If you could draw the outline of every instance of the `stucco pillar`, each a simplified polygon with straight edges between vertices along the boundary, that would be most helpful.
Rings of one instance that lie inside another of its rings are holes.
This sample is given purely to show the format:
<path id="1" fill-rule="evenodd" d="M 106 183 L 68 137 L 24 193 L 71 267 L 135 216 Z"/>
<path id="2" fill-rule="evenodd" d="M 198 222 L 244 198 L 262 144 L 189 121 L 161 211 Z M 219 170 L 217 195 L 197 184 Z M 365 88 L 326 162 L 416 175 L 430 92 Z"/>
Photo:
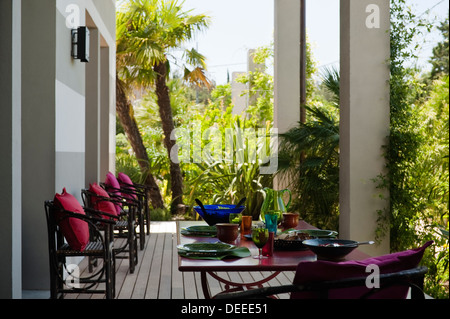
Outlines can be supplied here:
<path id="1" fill-rule="evenodd" d="M 90 27 L 90 56 L 89 63 L 86 64 L 86 98 L 85 121 L 86 125 L 85 146 L 86 147 L 85 154 L 85 179 L 86 187 L 88 187 L 90 183 L 96 182 L 97 183 L 101 180 L 100 171 L 100 98 L 101 94 L 100 87 L 100 72 L 101 66 L 100 57 L 100 35 L 98 29 Z"/>
<path id="2" fill-rule="evenodd" d="M 274 3 L 274 116 L 274 122 L 273 127 L 279 134 L 283 133 L 296 126 L 300 120 L 300 46 L 301 34 L 300 29 L 301 23 L 301 5 L 300 1 L 284 0 L 275 0 Z M 274 178 L 274 187 L 280 189 L 284 188 L 286 182 L 282 179 Z"/>
<path id="3" fill-rule="evenodd" d="M 274 33 L 274 128 L 277 128 L 279 133 L 283 133 L 297 125 L 300 120 L 300 1 L 284 0 L 274 0 L 274 22 L 275 26 Z"/>
<path id="4" fill-rule="evenodd" d="M 101 47 L 100 52 L 101 61 L 100 70 L 101 71 L 100 78 L 100 85 L 101 89 L 100 94 L 100 173 L 100 180 L 104 179 L 108 171 L 114 172 L 114 167 L 110 163 L 111 154 L 113 154 L 113 159 L 115 159 L 115 105 L 114 100 L 111 96 L 111 82 L 114 83 L 111 78 L 110 73 L 110 48 L 106 46 L 107 47 Z M 113 117 L 114 121 L 111 121 L 111 117 Z M 112 139 L 113 143 L 110 143 Z"/>
<path id="5" fill-rule="evenodd" d="M 55 190 L 55 146 L 56 131 L 55 120 L 56 116 L 55 107 L 56 92 L 55 88 L 56 58 L 56 9 L 54 1 L 50 0 L 37 1 L 31 0 L 22 0 L 22 133 L 22 212 L 23 216 L 22 235 L 22 277 L 24 290 L 33 290 L 42 289 L 49 286 L 49 268 L 47 234 L 47 228 L 44 210 L 44 201 L 53 198 Z"/>
<path id="6" fill-rule="evenodd" d="M 21 229 L 22 218 L 21 205 L 21 93 L 21 0 L 1 0 L 0 5 L 0 86 L 0 108 L 1 112 L 0 121 L 0 145 L 2 145 L 2 152 L 0 158 L 0 202 L 2 206 L 0 213 L 0 299 L 21 298 L 22 294 L 22 286 Z"/>
<path id="7" fill-rule="evenodd" d="M 340 204 L 339 237 L 361 241 L 374 239 L 377 225 L 377 212 L 388 208 L 388 202 L 377 197 L 380 192 L 372 180 L 385 170 L 385 163 L 382 146 L 386 145 L 389 132 L 389 74 L 390 40 L 389 36 L 390 20 L 390 7 L 389 0 L 341 0 L 340 5 L 340 57 L 340 74 L 341 78 L 340 93 Z M 361 246 L 360 249 L 372 255 L 378 255 L 389 252 L 389 237 L 387 236 L 379 245 Z"/>
<path id="8" fill-rule="evenodd" d="M 248 89 L 248 87 L 245 83 L 241 83 L 236 81 L 238 77 L 245 75 L 245 72 L 233 72 L 232 75 L 231 88 L 233 108 L 232 114 L 242 115 L 245 110 L 247 109 L 248 105 L 248 95 L 242 95 L 244 91 Z"/>

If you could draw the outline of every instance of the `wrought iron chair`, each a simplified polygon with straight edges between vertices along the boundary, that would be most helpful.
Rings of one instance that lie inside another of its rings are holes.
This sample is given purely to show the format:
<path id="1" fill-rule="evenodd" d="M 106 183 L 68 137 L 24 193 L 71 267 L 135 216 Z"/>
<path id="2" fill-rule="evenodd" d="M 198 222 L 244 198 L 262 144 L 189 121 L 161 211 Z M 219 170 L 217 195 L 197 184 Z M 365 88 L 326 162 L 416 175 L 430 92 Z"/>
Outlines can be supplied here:
<path id="1" fill-rule="evenodd" d="M 244 291 L 219 294 L 214 298 L 219 299 L 257 299 L 272 298 L 277 295 L 289 293 L 294 294 L 299 293 L 314 294 L 319 299 L 329 299 L 329 291 L 340 289 L 366 287 L 367 276 L 362 277 L 356 277 L 320 282 L 315 282 L 304 284 L 295 284 L 251 289 Z M 377 294 L 386 289 L 396 286 L 406 286 L 410 288 L 410 295 L 411 299 L 425 299 L 425 295 L 423 291 L 423 284 L 424 276 L 428 271 L 427 267 L 422 266 L 411 269 L 379 275 L 379 286 L 376 288 L 366 289 L 359 297 L 358 299 L 377 298 Z"/>
<path id="2" fill-rule="evenodd" d="M 105 294 L 107 299 L 112 299 L 115 295 L 115 260 L 113 251 L 112 226 L 115 222 L 114 220 L 102 218 L 102 213 L 88 208 L 83 208 L 86 214 L 82 214 L 62 209 L 49 200 L 45 202 L 45 206 L 48 234 L 49 257 L 50 267 L 50 287 L 52 299 L 64 298 L 64 295 L 70 293 L 100 293 Z M 70 219 L 86 222 L 89 226 L 90 235 L 89 240 L 83 249 L 76 249 L 72 247 L 64 240 L 64 236 L 60 226 L 62 222 L 67 221 Z M 68 257 L 92 257 L 103 260 L 103 264 L 95 273 L 87 275 L 81 275 L 76 271 L 77 265 L 73 270 Z M 100 289 L 98 285 L 104 283 L 106 289 Z M 102 232 L 97 225 L 103 225 Z"/>
<path id="3" fill-rule="evenodd" d="M 142 184 L 132 182 L 130 178 L 124 173 L 118 173 L 118 179 L 120 186 L 121 190 L 125 191 L 125 192 L 130 194 L 134 194 L 140 202 L 143 210 L 143 221 L 146 227 L 146 234 L 149 235 L 150 233 L 150 221 L 149 206 L 149 202 L 148 195 L 151 189 L 147 186 Z"/>
<path id="4" fill-rule="evenodd" d="M 121 210 L 119 215 L 116 215 L 118 219 L 115 222 L 113 226 L 113 239 L 125 238 L 125 242 L 117 246 L 115 244 L 113 250 L 115 258 L 125 258 L 129 259 L 129 265 L 130 273 L 134 273 L 135 268 L 138 262 L 137 239 L 135 217 L 136 206 L 134 205 L 128 204 L 128 210 Z M 82 199 L 85 206 L 95 210 L 100 210 L 96 203 L 101 202 L 109 202 L 113 204 L 117 204 L 122 203 L 122 199 L 116 197 L 114 198 L 106 196 L 101 196 L 87 189 L 82 189 L 81 192 Z M 95 264 L 95 259 L 92 257 L 90 264 L 90 269 L 92 269 L 91 264 Z M 113 215 L 106 212 L 102 212 L 108 216 Z"/>
<path id="5" fill-rule="evenodd" d="M 139 226 L 139 230 L 137 234 L 139 238 L 140 249 L 143 250 L 145 246 L 145 223 L 147 218 L 147 231 L 149 234 L 149 216 L 146 218 L 146 214 L 148 214 L 148 203 L 146 195 L 139 191 L 128 186 L 120 187 L 114 187 L 109 184 L 105 183 L 100 183 L 101 187 L 103 187 L 108 193 L 111 198 L 115 198 L 119 200 L 122 208 L 126 210 L 130 208 L 130 205 L 135 208 L 135 214 L 136 222 Z"/>

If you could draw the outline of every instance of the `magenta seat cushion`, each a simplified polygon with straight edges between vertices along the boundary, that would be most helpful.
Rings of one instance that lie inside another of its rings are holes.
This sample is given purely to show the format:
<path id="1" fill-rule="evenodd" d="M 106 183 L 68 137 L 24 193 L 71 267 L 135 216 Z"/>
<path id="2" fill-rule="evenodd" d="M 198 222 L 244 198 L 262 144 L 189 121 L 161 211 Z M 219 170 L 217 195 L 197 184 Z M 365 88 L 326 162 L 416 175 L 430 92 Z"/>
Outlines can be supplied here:
<path id="1" fill-rule="evenodd" d="M 425 249 L 434 242 L 430 241 L 418 248 L 357 261 L 353 261 L 335 262 L 318 260 L 314 262 L 303 262 L 299 263 L 294 280 L 294 284 L 302 284 L 332 280 L 336 280 L 353 277 L 364 277 L 369 276 L 372 272 L 366 272 L 366 266 L 374 264 L 378 266 L 381 274 L 405 270 L 417 267 L 422 259 Z M 362 287 L 356 287 L 329 290 L 329 299 L 357 299 L 370 290 L 364 286 Z M 373 298 L 384 299 L 405 299 L 408 291 L 408 286 L 396 286 L 381 290 L 373 295 Z M 318 298 L 317 294 L 313 292 L 292 293 L 291 298 L 307 299 L 310 298 Z"/>
<path id="2" fill-rule="evenodd" d="M 118 179 L 119 183 L 121 186 L 125 186 L 132 191 L 136 190 L 135 189 L 133 186 L 133 183 L 129 176 L 124 173 L 120 172 L 118 174 Z M 137 197 L 135 194 L 127 193 L 123 192 L 123 196 L 129 198 L 133 199 L 137 199 Z"/>
<path id="3" fill-rule="evenodd" d="M 68 245 L 74 250 L 83 251 L 89 241 L 89 227 L 87 222 L 76 218 L 64 218 L 64 213 L 57 210 L 56 213 L 56 219 L 63 235 L 67 241 Z M 58 208 L 80 214 L 85 215 L 84 209 L 74 196 L 66 192 L 64 187 L 62 194 L 56 194 L 54 198 L 54 205 Z"/>
<path id="4" fill-rule="evenodd" d="M 106 176 L 105 182 L 108 192 L 115 194 L 119 196 L 123 196 L 122 195 L 120 191 L 120 185 L 117 179 L 113 173 L 109 172 L 108 172 Z M 117 204 L 115 204 L 117 214 L 120 214 L 121 210 L 121 205 Z"/>
<path id="5" fill-rule="evenodd" d="M 117 216 L 117 211 L 115 206 L 113 202 L 102 200 L 96 196 L 92 196 L 91 201 L 94 209 L 100 211 L 113 215 Z M 90 185 L 89 191 L 99 196 L 110 198 L 108 194 L 105 189 L 104 189 L 94 182 L 94 183 Z M 104 217 L 104 218 L 108 219 L 111 217 L 105 216 Z"/>

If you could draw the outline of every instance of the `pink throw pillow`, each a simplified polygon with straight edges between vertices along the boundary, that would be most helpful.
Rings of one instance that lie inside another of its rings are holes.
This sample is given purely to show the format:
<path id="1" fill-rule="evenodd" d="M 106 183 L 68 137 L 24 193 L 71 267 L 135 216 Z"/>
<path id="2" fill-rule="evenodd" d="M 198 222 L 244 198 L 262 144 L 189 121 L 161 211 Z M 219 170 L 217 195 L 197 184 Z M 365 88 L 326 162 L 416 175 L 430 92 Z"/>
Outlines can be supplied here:
<path id="1" fill-rule="evenodd" d="M 125 187 L 131 191 L 131 192 L 135 191 L 135 188 L 133 187 L 133 183 L 129 176 L 124 173 L 120 172 L 118 174 L 118 180 L 120 185 Z M 132 199 L 137 199 L 137 197 L 136 195 L 131 193 L 127 193 L 123 192 L 123 196 Z"/>
<path id="2" fill-rule="evenodd" d="M 83 251 L 89 241 L 89 227 L 87 222 L 83 220 L 75 218 L 64 218 L 65 213 L 57 210 L 56 215 L 56 220 L 57 220 L 62 233 L 66 239 L 70 247 L 74 250 Z M 58 208 L 80 214 L 85 215 L 84 209 L 74 196 L 66 192 L 64 187 L 62 194 L 56 194 L 54 198 L 54 205 Z"/>
<path id="3" fill-rule="evenodd" d="M 113 215 L 117 216 L 117 211 L 115 206 L 113 202 L 102 200 L 96 196 L 92 196 L 91 200 L 94 209 L 100 211 Z M 96 183 L 94 181 L 94 183 L 90 185 L 89 191 L 99 196 L 110 198 L 108 193 L 101 187 Z M 105 216 L 104 217 L 105 219 L 109 219 L 111 217 Z"/>
<path id="4" fill-rule="evenodd" d="M 113 173 L 109 172 L 108 172 L 106 176 L 105 183 L 108 192 L 115 194 L 118 196 L 122 196 L 121 192 L 120 191 L 120 185 L 117 179 Z M 117 214 L 119 215 L 121 211 L 121 205 L 119 204 L 115 204 Z"/>

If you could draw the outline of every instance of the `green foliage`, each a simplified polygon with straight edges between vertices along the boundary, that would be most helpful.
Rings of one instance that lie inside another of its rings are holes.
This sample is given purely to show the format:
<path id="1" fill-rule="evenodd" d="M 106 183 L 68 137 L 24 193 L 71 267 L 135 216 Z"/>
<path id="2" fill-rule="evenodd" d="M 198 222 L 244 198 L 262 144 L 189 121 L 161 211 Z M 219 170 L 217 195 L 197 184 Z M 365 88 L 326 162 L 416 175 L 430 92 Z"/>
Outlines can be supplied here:
<path id="1" fill-rule="evenodd" d="M 379 229 L 380 234 L 390 231 L 391 251 L 400 251 L 421 245 L 427 240 L 434 240 L 435 244 L 428 250 L 422 262 L 431 269 L 425 281 L 427 292 L 436 298 L 448 293 L 441 284 L 448 279 L 448 240 L 436 234 L 428 225 L 443 224 L 448 228 L 448 78 L 440 82 L 434 82 L 429 92 L 424 90 L 425 84 L 417 75 L 417 70 L 409 69 L 406 64 L 416 59 L 414 52 L 417 46 L 412 45 L 414 37 L 423 34 L 431 29 L 431 25 L 417 18 L 410 7 L 406 7 L 405 0 L 391 0 L 391 52 L 390 67 L 391 71 L 390 116 L 391 120 L 389 142 L 385 149 L 388 174 L 377 177 L 378 187 L 389 189 L 389 212 L 379 212 L 380 221 L 389 220 L 390 230 Z M 423 98 L 425 91 L 430 96 Z"/>
<path id="2" fill-rule="evenodd" d="M 255 125 L 264 125 L 268 120 L 270 123 L 273 119 L 273 76 L 267 72 L 268 67 L 267 63 L 273 56 L 273 46 L 264 46 L 266 47 L 261 47 L 255 50 L 252 56 L 253 62 L 256 64 L 255 71 L 250 71 L 246 74 L 239 76 L 236 81 L 247 85 L 249 89 L 244 91 L 241 95 L 248 95 L 249 99 L 249 104 L 245 112 L 246 112 L 248 118 L 254 121 Z"/>
<path id="3" fill-rule="evenodd" d="M 280 148 L 279 163 L 280 171 L 287 171 L 292 178 L 293 183 L 289 186 L 298 196 L 293 202 L 293 209 L 300 212 L 301 217 L 320 228 L 338 229 L 339 179 L 339 123 L 334 116 L 323 107 L 312 108 L 306 107 L 309 119 L 306 123 L 301 123 L 296 127 L 281 135 L 282 141 Z"/>
<path id="4" fill-rule="evenodd" d="M 229 158 L 215 159 L 211 157 L 203 158 L 204 162 L 196 164 L 196 169 L 191 172 L 189 198 L 191 202 L 196 198 L 200 199 L 203 203 L 212 204 L 236 204 L 241 198 L 246 197 L 244 214 L 252 216 L 256 220 L 259 216 L 260 210 L 263 198 L 260 192 L 264 187 L 270 187 L 272 184 L 272 175 L 266 174 L 261 174 L 260 170 L 261 166 L 260 158 L 252 156 L 253 152 L 257 151 L 263 142 L 259 139 L 255 140 L 251 139 L 241 139 L 237 133 L 239 131 L 245 132 L 246 128 L 254 131 L 252 127 L 248 127 L 248 123 L 242 122 L 237 118 L 232 127 L 228 127 L 234 132 L 233 141 L 235 147 L 236 153 L 231 155 Z M 267 146 L 270 142 L 270 135 L 266 135 L 262 137 L 265 141 Z M 227 134 L 222 129 L 220 133 L 220 138 L 225 140 Z"/>
<path id="5" fill-rule="evenodd" d="M 172 215 L 169 210 L 161 208 L 159 209 L 152 209 L 149 211 L 150 215 L 150 220 L 155 221 L 168 221 L 172 219 Z"/>
<path id="6" fill-rule="evenodd" d="M 126 83 L 133 83 L 146 87 L 151 86 L 156 78 L 153 68 L 157 63 L 166 62 L 171 50 L 182 48 L 185 41 L 192 39 L 195 33 L 204 29 L 210 24 L 209 17 L 203 14 L 191 15 L 189 11 L 183 11 L 182 6 L 183 2 L 176 0 L 128 0 L 121 3 L 118 7 L 116 15 L 116 22 L 117 69 L 119 77 Z M 182 66 L 184 80 L 198 85 L 208 82 L 204 75 L 205 63 L 205 57 L 194 49 L 187 49 L 183 51 L 182 58 L 177 60 Z"/>
<path id="7" fill-rule="evenodd" d="M 433 79 L 437 79 L 445 75 L 449 76 L 449 18 L 447 17 L 445 21 L 442 21 L 438 29 L 442 33 L 443 41 L 438 43 L 433 49 L 433 54 L 430 60 L 431 66 L 432 64 L 431 77 Z"/>

